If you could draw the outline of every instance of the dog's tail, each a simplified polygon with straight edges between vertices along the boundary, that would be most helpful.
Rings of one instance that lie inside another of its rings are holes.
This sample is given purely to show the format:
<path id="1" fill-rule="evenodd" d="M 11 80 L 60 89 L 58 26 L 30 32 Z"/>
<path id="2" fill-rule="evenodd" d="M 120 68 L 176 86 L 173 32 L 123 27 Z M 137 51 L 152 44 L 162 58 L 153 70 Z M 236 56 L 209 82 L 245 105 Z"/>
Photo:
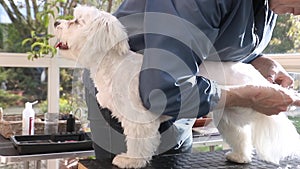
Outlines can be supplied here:
<path id="1" fill-rule="evenodd" d="M 254 122 L 252 130 L 252 138 L 253 144 L 256 149 L 256 152 L 259 157 L 264 160 L 279 164 L 279 161 L 287 157 L 298 155 L 300 154 L 300 142 L 299 135 L 296 130 L 293 124 L 287 117 L 284 113 L 280 113 L 279 115 L 267 116 L 260 114 L 257 115 L 257 119 Z"/>

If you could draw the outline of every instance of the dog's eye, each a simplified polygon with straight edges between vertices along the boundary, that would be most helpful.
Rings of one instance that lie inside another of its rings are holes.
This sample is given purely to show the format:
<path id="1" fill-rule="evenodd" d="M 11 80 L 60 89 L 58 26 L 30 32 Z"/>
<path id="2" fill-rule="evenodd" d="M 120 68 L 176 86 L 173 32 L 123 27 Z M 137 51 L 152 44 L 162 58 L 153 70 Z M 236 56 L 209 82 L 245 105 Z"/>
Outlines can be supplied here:
<path id="1" fill-rule="evenodd" d="M 68 22 L 68 26 L 75 25 L 79 25 L 80 24 L 78 19 L 73 19 L 75 20 L 71 20 Z"/>

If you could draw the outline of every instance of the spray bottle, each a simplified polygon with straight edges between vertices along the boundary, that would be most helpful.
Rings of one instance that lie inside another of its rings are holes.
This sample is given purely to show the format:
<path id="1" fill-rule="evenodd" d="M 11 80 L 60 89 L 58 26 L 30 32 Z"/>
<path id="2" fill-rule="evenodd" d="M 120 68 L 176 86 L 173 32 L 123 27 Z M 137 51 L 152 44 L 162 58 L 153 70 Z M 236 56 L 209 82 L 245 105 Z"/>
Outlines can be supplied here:
<path id="1" fill-rule="evenodd" d="M 25 108 L 22 113 L 22 135 L 34 135 L 34 125 L 35 117 L 35 113 L 32 107 L 32 106 L 38 102 L 39 101 L 37 101 L 30 103 L 31 102 L 26 102 L 25 104 Z"/>
<path id="2" fill-rule="evenodd" d="M 71 111 L 67 119 L 67 127 L 66 128 L 67 132 L 74 132 L 75 130 L 75 118 L 72 112 Z"/>

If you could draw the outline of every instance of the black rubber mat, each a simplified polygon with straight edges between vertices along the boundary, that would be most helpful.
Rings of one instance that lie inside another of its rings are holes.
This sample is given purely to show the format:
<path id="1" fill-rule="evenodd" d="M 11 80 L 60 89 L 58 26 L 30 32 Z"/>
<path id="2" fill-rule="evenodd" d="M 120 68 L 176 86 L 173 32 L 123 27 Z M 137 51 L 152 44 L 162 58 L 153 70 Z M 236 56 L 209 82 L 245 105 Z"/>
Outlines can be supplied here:
<path id="1" fill-rule="evenodd" d="M 226 160 L 224 155 L 226 151 L 214 151 L 216 152 L 196 153 L 183 154 L 171 155 L 167 155 L 154 157 L 151 163 L 144 169 L 278 169 L 300 169 L 300 158 L 289 159 L 281 161 L 280 165 L 269 163 L 259 160 L 254 156 L 253 161 L 248 164 L 239 164 L 230 162 Z M 118 169 L 118 167 L 112 165 L 110 160 L 82 160 L 79 162 L 89 169 Z"/>

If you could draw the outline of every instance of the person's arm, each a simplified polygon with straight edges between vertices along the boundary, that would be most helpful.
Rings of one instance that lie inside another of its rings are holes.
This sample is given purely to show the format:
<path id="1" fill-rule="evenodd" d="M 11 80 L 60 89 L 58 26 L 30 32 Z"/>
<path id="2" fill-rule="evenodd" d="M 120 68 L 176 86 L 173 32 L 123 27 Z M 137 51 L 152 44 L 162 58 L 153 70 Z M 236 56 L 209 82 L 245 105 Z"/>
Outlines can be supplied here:
<path id="1" fill-rule="evenodd" d="M 299 15 L 300 13 L 300 1 L 294 0 L 269 0 L 269 2 L 271 10 L 278 14 L 284 14 L 291 13 L 295 15 Z"/>
<path id="2" fill-rule="evenodd" d="M 233 1 L 227 0 L 219 1 L 203 0 L 188 1 L 177 0 L 173 1 L 165 0 L 166 1 L 154 0 L 149 1 L 143 0 L 125 0 L 122 6 L 115 14 L 125 26 L 128 31 L 130 46 L 133 51 L 144 53 L 144 58 L 142 70 L 140 74 L 140 95 L 144 106 L 154 112 L 175 117 L 199 117 L 205 115 L 216 106 L 220 98 L 220 89 L 217 84 L 205 78 L 198 76 L 198 65 L 208 56 L 213 44 L 220 35 L 219 34 L 229 27 L 231 22 L 232 16 L 237 16 L 234 21 L 246 21 L 252 22 L 250 18 L 252 1 Z M 253 36 L 250 31 L 244 32 L 245 40 L 240 38 L 241 32 L 245 31 L 248 25 L 252 26 L 252 24 L 242 24 L 239 22 L 235 22 L 236 26 L 230 28 L 230 38 L 222 36 L 222 43 L 216 46 L 222 50 L 222 55 L 229 55 L 238 60 L 240 55 L 246 55 L 244 51 L 249 52 L 251 46 L 243 42 L 249 42 Z M 219 29 L 220 24 L 226 22 L 222 30 Z"/>
<path id="3" fill-rule="evenodd" d="M 213 43 L 218 35 L 218 27 L 221 21 L 222 15 L 225 15 L 216 2 L 208 0 L 203 2 L 200 6 L 199 1 L 190 1 L 188 2 L 179 0 L 171 2 L 167 1 L 153 0 L 148 2 L 145 8 L 146 12 L 144 26 L 144 37 L 145 45 L 143 65 L 140 75 L 140 95 L 144 106 L 154 112 L 178 118 L 194 118 L 203 116 L 209 113 L 212 108 L 217 104 L 220 96 L 220 90 L 215 83 L 198 75 L 198 66 L 209 53 Z M 230 4 L 231 1 L 223 2 Z M 222 6 L 226 9 L 229 7 Z M 211 7 L 208 10 L 207 6 Z"/>
<path id="4" fill-rule="evenodd" d="M 216 108 L 231 107 L 235 106 L 244 107 L 250 107 L 257 111 L 267 115 L 273 115 L 288 110 L 289 106 L 295 105 L 296 106 L 300 106 L 300 98 L 293 92 L 289 90 L 278 85 L 275 84 L 270 86 L 259 86 L 247 85 L 243 86 L 226 88 L 222 89 L 221 99 Z"/>
<path id="5" fill-rule="evenodd" d="M 223 9 L 227 10 L 231 5 L 232 2 L 228 0 L 223 2 L 228 6 L 222 6 L 214 1 L 209 0 L 201 1 L 196 0 L 188 1 L 177 0 L 173 1 L 167 0 L 163 1 L 159 0 L 125 0 L 120 7 L 114 14 L 125 26 L 129 36 L 129 43 L 132 51 L 144 53 L 144 58 L 142 70 L 140 74 L 140 82 L 139 86 L 141 99 L 145 107 L 155 112 L 175 117 L 189 117 L 193 118 L 202 116 L 207 114 L 214 105 L 216 105 L 220 95 L 215 84 L 208 80 L 201 77 L 197 76 L 198 66 L 201 62 L 202 56 L 207 56 L 213 42 L 218 34 L 218 27 L 222 16 L 226 15 Z M 198 5 L 210 13 L 203 14 L 203 9 L 199 9 Z M 206 6 L 212 6 L 208 10 Z M 203 33 L 199 30 L 205 30 Z M 207 39 L 200 39 L 203 37 Z"/>

